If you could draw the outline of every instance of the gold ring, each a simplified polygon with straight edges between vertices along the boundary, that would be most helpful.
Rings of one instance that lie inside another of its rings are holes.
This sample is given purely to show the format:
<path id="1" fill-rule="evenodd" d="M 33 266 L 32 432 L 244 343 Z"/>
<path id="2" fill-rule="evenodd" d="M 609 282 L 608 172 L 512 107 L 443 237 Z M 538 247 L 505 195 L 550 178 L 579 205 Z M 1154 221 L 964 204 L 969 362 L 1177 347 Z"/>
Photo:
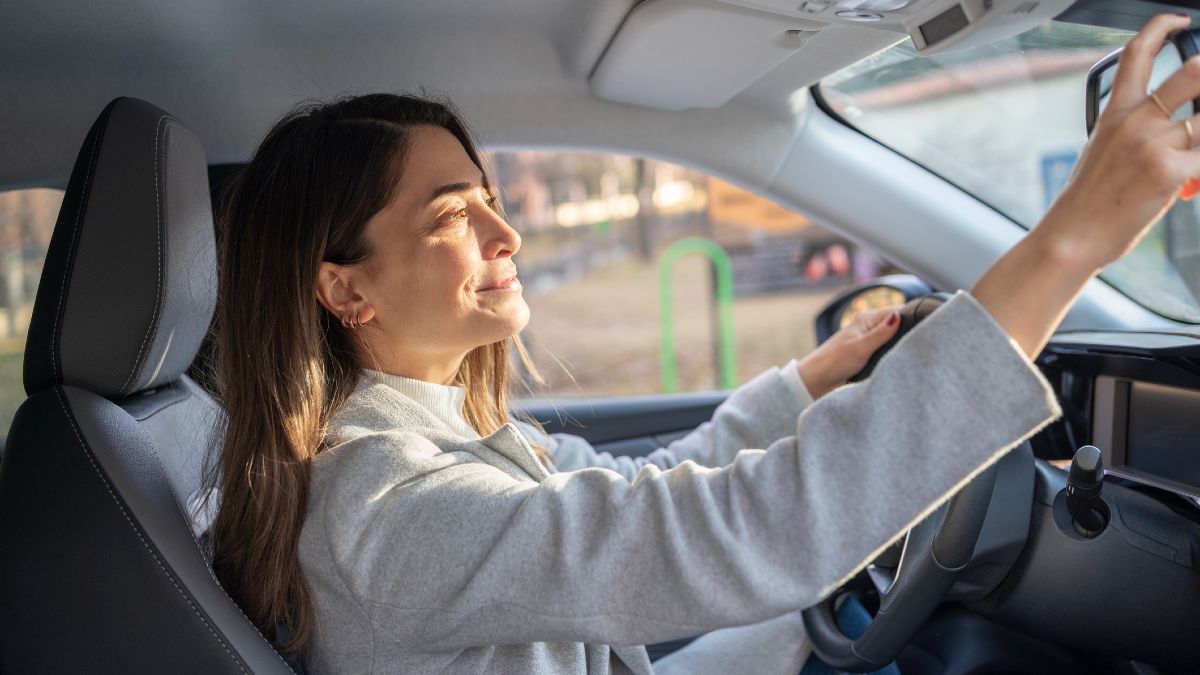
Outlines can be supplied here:
<path id="1" fill-rule="evenodd" d="M 1183 121 L 1188 138 L 1188 148 L 1190 149 L 1196 146 L 1193 126 L 1190 119 L 1185 118 Z"/>
<path id="2" fill-rule="evenodd" d="M 1163 102 L 1159 97 L 1156 91 L 1150 93 L 1150 98 L 1165 115 L 1169 119 L 1173 119 L 1173 113 Z"/>

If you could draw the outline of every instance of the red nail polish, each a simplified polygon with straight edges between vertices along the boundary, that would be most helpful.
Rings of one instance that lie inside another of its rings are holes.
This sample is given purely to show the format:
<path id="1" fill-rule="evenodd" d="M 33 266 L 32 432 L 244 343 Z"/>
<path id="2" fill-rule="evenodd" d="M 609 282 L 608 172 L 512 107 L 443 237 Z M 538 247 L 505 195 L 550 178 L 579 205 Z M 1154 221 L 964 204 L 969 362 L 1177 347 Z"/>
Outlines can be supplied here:
<path id="1" fill-rule="evenodd" d="M 896 324 L 899 318 L 897 314 L 893 313 L 887 320 L 887 326 L 891 326 Z"/>

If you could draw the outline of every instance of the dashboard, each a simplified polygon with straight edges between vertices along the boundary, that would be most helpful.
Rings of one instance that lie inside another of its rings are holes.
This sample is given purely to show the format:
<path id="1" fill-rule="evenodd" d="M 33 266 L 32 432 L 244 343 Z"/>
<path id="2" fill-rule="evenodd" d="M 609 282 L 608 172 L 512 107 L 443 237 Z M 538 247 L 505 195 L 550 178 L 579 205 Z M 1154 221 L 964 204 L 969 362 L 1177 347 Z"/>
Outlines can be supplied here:
<path id="1" fill-rule="evenodd" d="M 1139 484 L 1172 492 L 1200 506 L 1200 336 L 1166 333 L 1076 332 L 1057 334 L 1037 361 L 1055 389 L 1064 408 L 1064 419 L 1046 430 L 1035 442 L 1035 451 L 1049 459 L 1068 459 L 1077 447 L 1089 443 L 1100 448 L 1108 474 Z"/>

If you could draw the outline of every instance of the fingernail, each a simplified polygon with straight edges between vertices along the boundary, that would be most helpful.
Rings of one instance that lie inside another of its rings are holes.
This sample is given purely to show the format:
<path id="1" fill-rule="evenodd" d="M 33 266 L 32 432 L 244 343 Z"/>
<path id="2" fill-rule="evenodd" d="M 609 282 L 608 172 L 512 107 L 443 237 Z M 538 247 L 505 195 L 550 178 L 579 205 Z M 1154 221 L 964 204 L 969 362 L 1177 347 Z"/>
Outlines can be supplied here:
<path id="1" fill-rule="evenodd" d="M 893 326 L 898 322 L 899 318 L 897 314 L 893 312 L 887 320 L 887 326 Z"/>

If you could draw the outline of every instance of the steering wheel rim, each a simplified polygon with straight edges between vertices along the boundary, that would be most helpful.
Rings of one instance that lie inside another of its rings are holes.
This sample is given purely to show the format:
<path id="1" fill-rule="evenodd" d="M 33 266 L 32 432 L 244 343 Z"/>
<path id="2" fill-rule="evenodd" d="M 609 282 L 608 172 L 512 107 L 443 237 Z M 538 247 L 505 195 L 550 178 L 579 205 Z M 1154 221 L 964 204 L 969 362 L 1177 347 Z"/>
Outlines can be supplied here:
<path id="1" fill-rule="evenodd" d="M 802 617 L 815 653 L 827 664 L 848 672 L 868 672 L 881 669 L 894 660 L 940 603 L 971 558 L 989 507 L 997 470 L 995 464 L 979 474 L 944 505 L 907 532 L 895 578 L 887 589 L 881 591 L 880 609 L 863 634 L 855 639 L 848 638 L 837 625 L 834 614 L 834 605 L 841 588 L 819 603 L 802 611 Z M 877 351 L 853 381 L 866 378 L 879 360 L 900 338 L 950 297 L 945 294 L 932 294 L 911 301 L 900 310 L 901 323 L 896 336 Z"/>

